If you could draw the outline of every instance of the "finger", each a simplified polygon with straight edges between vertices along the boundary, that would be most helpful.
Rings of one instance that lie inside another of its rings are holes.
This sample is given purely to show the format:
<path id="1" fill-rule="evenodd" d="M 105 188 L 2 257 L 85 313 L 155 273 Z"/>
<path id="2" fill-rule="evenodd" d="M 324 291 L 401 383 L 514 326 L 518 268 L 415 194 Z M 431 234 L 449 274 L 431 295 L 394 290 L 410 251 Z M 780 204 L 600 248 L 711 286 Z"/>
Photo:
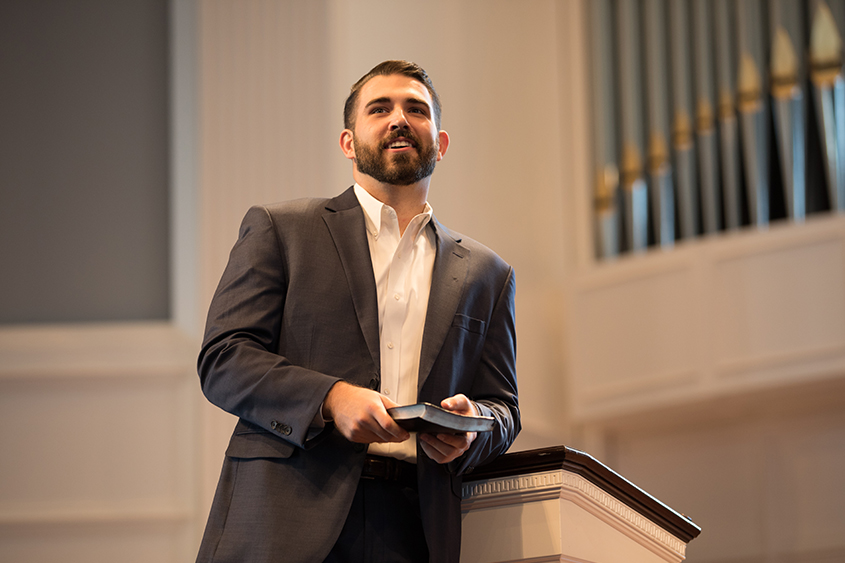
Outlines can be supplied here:
<path id="1" fill-rule="evenodd" d="M 350 441 L 356 443 L 368 444 L 373 443 L 380 443 L 385 442 L 379 436 L 371 432 L 360 431 L 358 432 L 353 432 L 350 438 Z"/>
<path id="2" fill-rule="evenodd" d="M 356 427 L 362 437 L 366 436 L 370 442 L 397 442 L 402 441 L 408 438 L 409 434 L 403 429 L 396 424 L 380 403 L 377 402 L 370 405 L 362 412 L 360 417 L 357 422 Z"/>
<path id="3" fill-rule="evenodd" d="M 379 393 L 368 389 L 359 391 L 363 400 L 362 409 L 358 414 L 358 426 L 361 431 L 361 436 L 366 438 L 369 442 L 400 442 L 406 440 L 410 437 L 409 433 L 400 427 L 387 412 L 386 407 L 395 405 L 394 403 Z"/>
<path id="4" fill-rule="evenodd" d="M 382 434 L 386 441 L 396 442 L 400 442 L 408 439 L 410 436 L 409 432 L 404 429 L 396 423 L 391 416 L 384 411 L 384 414 L 380 414 L 376 417 L 375 421 L 378 425 Z"/>
<path id="5" fill-rule="evenodd" d="M 440 441 L 455 449 L 466 449 L 469 445 L 468 435 L 465 433 L 460 434 L 437 434 L 436 438 Z"/>
<path id="6" fill-rule="evenodd" d="M 388 408 L 399 406 L 391 400 L 383 395 L 377 394 L 382 403 L 374 411 L 374 418 L 381 428 L 388 432 L 393 437 L 393 441 L 403 441 L 409 438 L 410 434 L 404 429 L 397 424 L 387 411 Z"/>
<path id="7" fill-rule="evenodd" d="M 395 439 L 394 441 L 403 441 L 409 438 L 410 434 L 404 429 L 396 423 L 394 419 L 387 413 L 387 409 L 397 407 L 399 405 L 383 395 L 379 394 L 383 408 L 376 418 L 379 425 L 390 433 Z"/>
<path id="8" fill-rule="evenodd" d="M 372 419 L 366 419 L 354 424 L 349 427 L 348 436 L 350 441 L 362 443 L 375 443 L 396 442 L 403 441 L 400 435 L 399 438 L 385 429 L 376 421 Z"/>
<path id="9" fill-rule="evenodd" d="M 376 443 L 385 441 L 378 435 L 367 427 L 359 424 L 354 424 L 341 429 L 341 432 L 349 441 L 357 443 Z"/>
<path id="10" fill-rule="evenodd" d="M 397 425 L 396 429 L 387 429 L 382 426 L 382 422 L 387 422 L 385 418 L 392 422 L 391 418 L 385 413 L 380 413 L 378 408 L 369 407 L 357 412 L 353 412 L 350 416 L 344 415 L 337 418 L 334 422 L 343 435 L 351 441 L 361 443 L 388 442 L 401 441 L 409 436 L 402 436 L 403 430 Z"/>
<path id="11" fill-rule="evenodd" d="M 443 456 L 449 456 L 455 453 L 456 449 L 453 445 L 446 441 L 440 439 L 439 435 L 425 433 L 421 435 L 421 439 L 440 455 Z"/>
<path id="12" fill-rule="evenodd" d="M 464 394 L 458 394 L 441 401 L 441 405 L 444 409 L 461 414 L 468 415 L 477 415 L 478 413 L 473 402 L 468 399 Z"/>
<path id="13" fill-rule="evenodd" d="M 428 457 L 441 464 L 450 462 L 456 459 L 466 451 L 466 448 L 455 448 L 449 443 L 440 440 L 437 436 L 430 434 L 421 434 L 421 449 L 425 452 Z"/>
<path id="14" fill-rule="evenodd" d="M 424 452 L 427 457 L 438 463 L 442 463 L 441 459 L 441 455 L 438 451 L 433 449 L 430 445 L 421 438 L 420 443 L 420 449 Z"/>
<path id="15" fill-rule="evenodd" d="M 452 460 L 450 459 L 423 438 L 421 437 L 420 446 L 424 453 L 431 459 L 440 464 L 448 462 Z"/>

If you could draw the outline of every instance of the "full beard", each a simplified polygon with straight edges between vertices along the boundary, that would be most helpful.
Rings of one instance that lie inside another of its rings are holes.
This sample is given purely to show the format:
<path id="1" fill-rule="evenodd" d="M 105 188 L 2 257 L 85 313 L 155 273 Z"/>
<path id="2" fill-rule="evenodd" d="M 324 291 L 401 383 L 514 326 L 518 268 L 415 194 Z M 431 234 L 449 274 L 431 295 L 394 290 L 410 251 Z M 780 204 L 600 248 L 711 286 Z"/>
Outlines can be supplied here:
<path id="1" fill-rule="evenodd" d="M 413 139 L 418 152 L 409 151 L 392 155 L 384 151 L 378 146 L 368 145 L 359 143 L 357 139 L 353 139 L 353 143 L 358 171 L 372 177 L 380 182 L 393 185 L 410 185 L 430 176 L 433 172 L 437 161 L 437 147 L 434 143 L 423 146 L 415 139 Z M 410 137 L 406 132 L 403 136 Z"/>

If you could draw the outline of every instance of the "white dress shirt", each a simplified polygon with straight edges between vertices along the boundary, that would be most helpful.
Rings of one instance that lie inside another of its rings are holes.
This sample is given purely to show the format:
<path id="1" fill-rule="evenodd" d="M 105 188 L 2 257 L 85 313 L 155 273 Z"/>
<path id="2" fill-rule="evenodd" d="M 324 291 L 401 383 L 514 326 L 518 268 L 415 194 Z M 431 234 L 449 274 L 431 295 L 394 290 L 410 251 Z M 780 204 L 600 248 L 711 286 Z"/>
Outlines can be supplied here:
<path id="1" fill-rule="evenodd" d="M 434 232 L 426 227 L 432 218 L 432 208 L 427 202 L 423 211 L 412 219 L 401 236 L 396 212 L 389 206 L 377 200 L 357 183 L 353 189 L 363 208 L 378 297 L 381 374 L 381 393 L 399 405 L 413 404 L 417 402 L 421 347 L 436 250 Z M 416 435 L 402 443 L 371 444 L 368 450 L 372 454 L 394 457 L 412 462 L 416 460 Z"/>

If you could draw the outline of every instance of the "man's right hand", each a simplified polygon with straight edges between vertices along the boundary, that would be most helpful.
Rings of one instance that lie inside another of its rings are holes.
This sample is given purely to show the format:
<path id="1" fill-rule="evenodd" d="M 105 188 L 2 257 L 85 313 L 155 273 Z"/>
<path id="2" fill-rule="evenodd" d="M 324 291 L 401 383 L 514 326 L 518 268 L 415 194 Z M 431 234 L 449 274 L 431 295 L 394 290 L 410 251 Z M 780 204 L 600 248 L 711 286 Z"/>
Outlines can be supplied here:
<path id="1" fill-rule="evenodd" d="M 387 412 L 387 409 L 398 405 L 378 392 L 339 381 L 329 391 L 323 403 L 322 412 L 324 419 L 333 421 L 338 430 L 350 441 L 360 443 L 402 442 L 411 437 L 409 433 L 397 425 Z"/>

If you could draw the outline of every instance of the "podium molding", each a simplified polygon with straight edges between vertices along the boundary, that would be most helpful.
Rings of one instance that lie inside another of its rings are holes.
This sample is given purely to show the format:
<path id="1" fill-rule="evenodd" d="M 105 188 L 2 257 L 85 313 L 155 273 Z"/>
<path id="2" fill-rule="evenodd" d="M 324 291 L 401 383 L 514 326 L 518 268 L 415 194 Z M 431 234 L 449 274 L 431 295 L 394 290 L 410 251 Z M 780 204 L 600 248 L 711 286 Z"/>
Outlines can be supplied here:
<path id="1" fill-rule="evenodd" d="M 467 563 L 535 563 L 561 561 L 577 563 L 632 562 L 679 562 L 683 560 L 687 543 L 701 532 L 698 526 L 585 453 L 563 446 L 504 455 L 492 464 L 466 476 L 462 490 L 462 513 L 464 533 L 461 561 Z"/>

